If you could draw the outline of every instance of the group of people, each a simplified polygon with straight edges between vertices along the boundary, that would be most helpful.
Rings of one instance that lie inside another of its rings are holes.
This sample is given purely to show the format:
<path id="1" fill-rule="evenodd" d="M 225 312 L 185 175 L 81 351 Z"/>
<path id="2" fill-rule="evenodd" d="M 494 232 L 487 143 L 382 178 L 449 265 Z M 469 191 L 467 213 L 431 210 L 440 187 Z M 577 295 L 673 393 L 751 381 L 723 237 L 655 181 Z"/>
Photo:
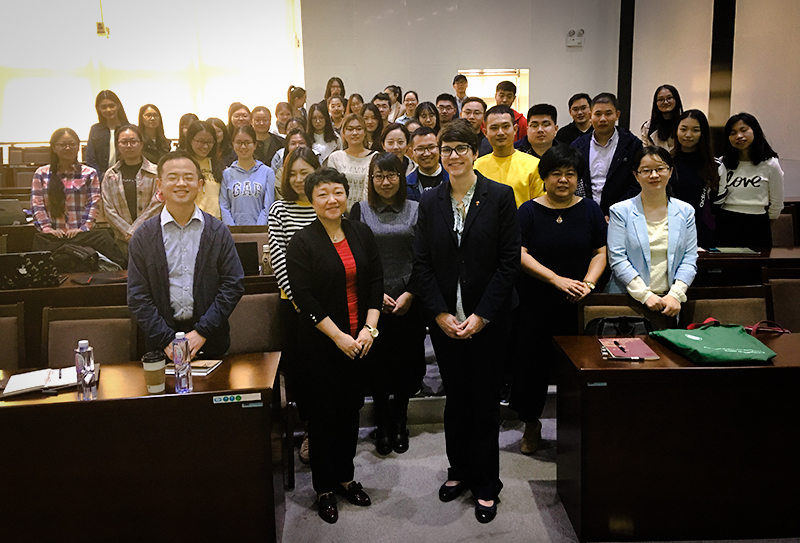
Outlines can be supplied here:
<path id="1" fill-rule="evenodd" d="M 159 111 L 152 103 L 141 107 L 138 126 L 129 124 L 117 96 L 105 90 L 96 99 L 99 123 L 91 129 L 85 166 L 77 161 L 79 139 L 71 129 L 58 129 L 51 138 L 52 162 L 35 173 L 32 194 L 35 222 L 45 236 L 71 239 L 95 226 L 99 204 L 129 258 L 128 301 L 152 348 L 168 350 L 175 331 L 185 331 L 193 355 L 221 356 L 229 346 L 227 320 L 243 291 L 243 272 L 226 225 L 267 224 L 271 262 L 282 295 L 283 367 L 308 431 L 305 451 L 310 461 L 319 514 L 328 523 L 338 520 L 336 494 L 361 507 L 372 503 L 353 473 L 360 410 L 366 394 L 373 396 L 376 420 L 375 449 L 379 455 L 408 451 L 407 406 L 425 371 L 423 342 L 428 328 L 446 391 L 445 432 L 449 469 L 438 498 L 449 503 L 469 488 L 475 499 L 476 519 L 488 523 L 495 517 L 500 489 L 498 441 L 499 395 L 502 384 L 512 376 L 511 404 L 526 424 L 520 448 L 527 455 L 538 449 L 554 334 L 576 334 L 576 303 L 595 289 L 626 293 L 666 319 L 677 315 L 696 272 L 698 245 L 771 246 L 770 223 L 783 207 L 783 172 L 756 118 L 742 112 L 726 123 L 722 159 L 714 159 L 707 117 L 698 109 L 683 110 L 678 90 L 667 84 L 656 89 L 651 116 L 638 137 L 619 125 L 620 107 L 613 93 L 575 94 L 568 102 L 572 122 L 559 129 L 555 106 L 536 103 L 524 116 L 512 109 L 517 89 L 508 80 L 497 85 L 494 107 L 466 94 L 467 80 L 461 74 L 452 81 L 455 92 L 421 104 L 416 93 L 391 85 L 367 103 L 356 93 L 347 98 L 341 78 L 330 78 L 323 100 L 305 109 L 305 90 L 290 86 L 288 100 L 275 108 L 276 128 L 268 108 L 231 104 L 226 122 L 182 116 L 178 149 L 170 152 Z"/>

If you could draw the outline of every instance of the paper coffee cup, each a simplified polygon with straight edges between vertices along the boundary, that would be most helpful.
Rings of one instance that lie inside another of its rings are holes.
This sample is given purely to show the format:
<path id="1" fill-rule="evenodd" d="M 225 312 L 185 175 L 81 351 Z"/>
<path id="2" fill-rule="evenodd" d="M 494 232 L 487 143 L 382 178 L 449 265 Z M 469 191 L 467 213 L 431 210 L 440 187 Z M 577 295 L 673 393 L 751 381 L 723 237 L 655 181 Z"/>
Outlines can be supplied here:
<path id="1" fill-rule="evenodd" d="M 143 370 L 148 392 L 151 394 L 161 394 L 165 393 L 165 381 L 166 377 L 165 373 L 166 357 L 162 351 L 152 351 L 145 354 L 142 358 Z"/>

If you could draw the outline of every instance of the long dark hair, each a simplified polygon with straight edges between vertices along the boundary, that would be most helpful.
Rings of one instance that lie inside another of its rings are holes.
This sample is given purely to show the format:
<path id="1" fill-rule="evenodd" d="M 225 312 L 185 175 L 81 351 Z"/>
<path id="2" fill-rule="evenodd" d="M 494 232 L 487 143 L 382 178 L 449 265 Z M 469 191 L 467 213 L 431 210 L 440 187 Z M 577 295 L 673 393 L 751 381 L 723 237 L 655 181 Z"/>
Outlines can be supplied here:
<path id="1" fill-rule="evenodd" d="M 382 152 L 383 150 L 381 136 L 383 128 L 383 120 L 380 112 L 376 105 L 370 102 L 364 104 L 361 115 L 363 120 L 364 115 L 367 110 L 371 111 L 376 118 L 378 123 L 376 129 L 371 133 L 369 135 L 372 142 L 371 150 Z"/>
<path id="2" fill-rule="evenodd" d="M 184 127 L 188 127 L 192 123 L 199 120 L 198 116 L 193 113 L 185 113 L 179 120 L 178 145 L 178 149 L 184 149 L 182 150 L 192 151 L 187 146 L 187 142 L 183 130 Z"/>
<path id="3" fill-rule="evenodd" d="M 333 83 L 338 82 L 341 88 L 341 94 L 338 96 L 342 97 L 344 104 L 344 98 L 346 95 L 345 87 L 343 82 L 341 78 L 337 77 L 331 77 L 328 81 L 326 85 L 326 91 L 325 89 L 324 99 L 326 100 L 331 97 L 331 88 Z"/>
<path id="4" fill-rule="evenodd" d="M 681 99 L 678 91 L 674 86 L 667 84 L 663 84 L 656 89 L 653 99 L 648 135 L 652 134 L 655 132 L 662 141 L 667 141 L 673 134 L 677 125 L 676 118 L 683 113 L 683 108 Z M 658 107 L 657 99 L 658 95 L 662 90 L 668 90 L 672 95 L 675 101 L 675 105 L 672 111 L 672 118 L 666 119 Z"/>
<path id="5" fill-rule="evenodd" d="M 735 124 L 740 121 L 747 125 L 752 129 L 754 136 L 753 142 L 750 147 L 750 161 L 755 165 L 771 158 L 777 158 L 778 154 L 773 149 L 767 141 L 762 128 L 756 118 L 751 113 L 741 112 L 729 118 L 724 128 L 724 136 L 722 161 L 728 170 L 735 170 L 739 164 L 739 150 L 733 147 L 730 141 L 730 134 Z"/>
<path id="6" fill-rule="evenodd" d="M 719 172 L 714 156 L 710 133 L 709 123 L 704 113 L 697 109 L 691 109 L 684 112 L 676 119 L 675 130 L 673 133 L 676 143 L 673 153 L 676 158 L 684 153 L 677 136 L 677 131 L 679 126 L 682 121 L 688 118 L 696 120 L 700 127 L 701 136 L 696 151 L 702 159 L 702 164 L 699 172 L 702 179 L 706 180 L 706 186 L 711 188 L 716 192 L 719 188 Z"/>
<path id="7" fill-rule="evenodd" d="M 50 150 L 50 178 L 47 189 L 48 201 L 48 211 L 52 217 L 63 217 L 66 212 L 66 196 L 61 174 L 58 172 L 59 158 L 55 151 L 55 147 L 58 140 L 65 135 L 71 136 L 79 146 L 80 144 L 80 139 L 75 131 L 67 127 L 56 129 L 49 140 Z"/>
<path id="8" fill-rule="evenodd" d="M 159 116 L 159 124 L 156 128 L 156 136 L 155 140 L 156 146 L 159 149 L 169 150 L 170 146 L 170 141 L 166 138 L 164 128 L 163 117 L 158 107 L 153 104 L 145 104 L 140 108 L 138 116 L 138 127 L 143 136 L 146 132 L 144 122 L 144 114 L 148 108 L 153 109 Z"/>
<path id="9" fill-rule="evenodd" d="M 199 163 L 200 159 L 196 158 L 191 143 L 195 135 L 203 131 L 207 131 L 212 136 L 214 143 L 207 156 L 211 160 L 212 172 L 216 182 L 221 183 L 223 167 L 221 160 L 217 156 L 216 132 L 213 126 L 209 123 L 202 121 L 195 121 L 190 124 L 186 134 L 185 144 L 187 146 L 185 150 Z"/>
<path id="10" fill-rule="evenodd" d="M 237 110 L 243 109 L 247 111 L 248 115 L 250 115 L 252 121 L 252 117 L 251 110 L 247 106 L 243 104 L 238 102 L 234 102 L 229 106 L 228 115 L 228 120 L 227 129 L 232 138 L 234 126 L 232 122 L 232 116 Z"/>
<path id="11" fill-rule="evenodd" d="M 438 110 L 433 102 L 426 101 L 418 104 L 414 116 L 418 121 L 421 114 L 426 111 L 431 113 L 435 116 L 436 122 L 435 127 L 432 129 L 438 134 L 441 127 L 440 122 L 440 118 Z"/>
<path id="12" fill-rule="evenodd" d="M 399 177 L 399 188 L 394 197 L 392 204 L 399 207 L 405 204 L 407 197 L 407 186 L 405 174 L 405 167 L 401 160 L 394 154 L 387 152 L 375 154 L 370 162 L 368 174 L 368 199 L 369 205 L 374 209 L 383 204 L 374 187 L 373 172 L 376 167 L 380 170 L 386 172 L 396 172 Z"/>
<path id="13" fill-rule="evenodd" d="M 109 90 L 103 90 L 98 93 L 95 103 L 95 106 L 98 117 L 98 122 L 102 125 L 106 125 L 106 122 L 100 110 L 100 103 L 104 100 L 109 99 L 117 105 L 117 115 L 120 125 L 129 124 L 124 108 L 120 100 L 116 94 Z"/>
<path id="14" fill-rule="evenodd" d="M 230 156 L 233 151 L 231 136 L 224 121 L 218 118 L 212 117 L 205 121 L 214 128 L 219 127 L 223 133 L 223 138 L 222 142 L 217 142 L 217 151 L 216 156 L 222 158 Z M 216 129 L 213 133 L 216 141 Z"/>
<path id="15" fill-rule="evenodd" d="M 299 196 L 291 186 L 289 178 L 291 169 L 296 161 L 302 159 L 307 163 L 316 171 L 321 167 L 317 156 L 310 147 L 298 147 L 290 152 L 285 156 L 282 170 L 281 191 L 284 200 L 291 201 L 297 201 Z"/>
<path id="16" fill-rule="evenodd" d="M 325 142 L 330 142 L 337 139 L 327 107 L 326 101 L 321 101 L 311 105 L 308 111 L 307 132 L 312 136 L 315 132 L 312 121 L 313 113 L 318 110 L 323 116 L 325 124 L 323 131 L 323 137 Z"/>

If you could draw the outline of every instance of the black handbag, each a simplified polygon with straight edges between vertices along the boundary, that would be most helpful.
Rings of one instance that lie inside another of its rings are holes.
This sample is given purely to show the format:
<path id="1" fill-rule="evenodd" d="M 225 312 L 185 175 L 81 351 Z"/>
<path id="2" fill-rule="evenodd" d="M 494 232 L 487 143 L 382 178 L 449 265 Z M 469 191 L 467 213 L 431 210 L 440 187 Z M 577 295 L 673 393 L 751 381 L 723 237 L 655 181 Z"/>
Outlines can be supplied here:
<path id="1" fill-rule="evenodd" d="M 593 319 L 586 324 L 585 331 L 585 335 L 589 335 L 601 337 L 620 337 L 640 335 L 647 335 L 654 330 L 651 323 L 647 318 L 638 316 L 615 316 L 613 317 L 601 317 Z"/>

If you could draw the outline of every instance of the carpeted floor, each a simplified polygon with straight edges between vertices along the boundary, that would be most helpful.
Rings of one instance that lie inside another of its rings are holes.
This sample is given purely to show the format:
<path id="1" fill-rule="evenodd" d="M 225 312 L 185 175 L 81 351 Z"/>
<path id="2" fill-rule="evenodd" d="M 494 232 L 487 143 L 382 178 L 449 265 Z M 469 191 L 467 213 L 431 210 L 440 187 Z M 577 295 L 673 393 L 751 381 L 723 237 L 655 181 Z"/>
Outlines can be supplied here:
<path id="1" fill-rule="evenodd" d="M 411 426 L 411 446 L 407 454 L 379 457 L 367 435 L 368 429 L 363 431 L 356 459 L 356 480 L 360 481 L 372 499 L 373 505 L 365 508 L 356 507 L 339 498 L 339 522 L 330 526 L 317 517 L 309 467 L 297 462 L 297 488 L 286 494 L 286 519 L 283 543 L 341 542 L 346 543 L 459 543 L 489 541 L 500 543 L 578 542 L 556 492 L 555 437 L 555 419 L 544 419 L 543 424 L 544 445 L 535 455 L 528 457 L 517 452 L 523 426 L 519 423 L 506 423 L 500 434 L 500 470 L 504 488 L 500 495 L 497 518 L 485 526 L 475 520 L 473 501 L 468 492 L 454 502 L 442 503 L 437 498 L 438 488 L 445 479 L 447 464 L 444 452 L 444 434 L 441 424 Z M 797 543 L 800 539 L 779 541 Z"/>

